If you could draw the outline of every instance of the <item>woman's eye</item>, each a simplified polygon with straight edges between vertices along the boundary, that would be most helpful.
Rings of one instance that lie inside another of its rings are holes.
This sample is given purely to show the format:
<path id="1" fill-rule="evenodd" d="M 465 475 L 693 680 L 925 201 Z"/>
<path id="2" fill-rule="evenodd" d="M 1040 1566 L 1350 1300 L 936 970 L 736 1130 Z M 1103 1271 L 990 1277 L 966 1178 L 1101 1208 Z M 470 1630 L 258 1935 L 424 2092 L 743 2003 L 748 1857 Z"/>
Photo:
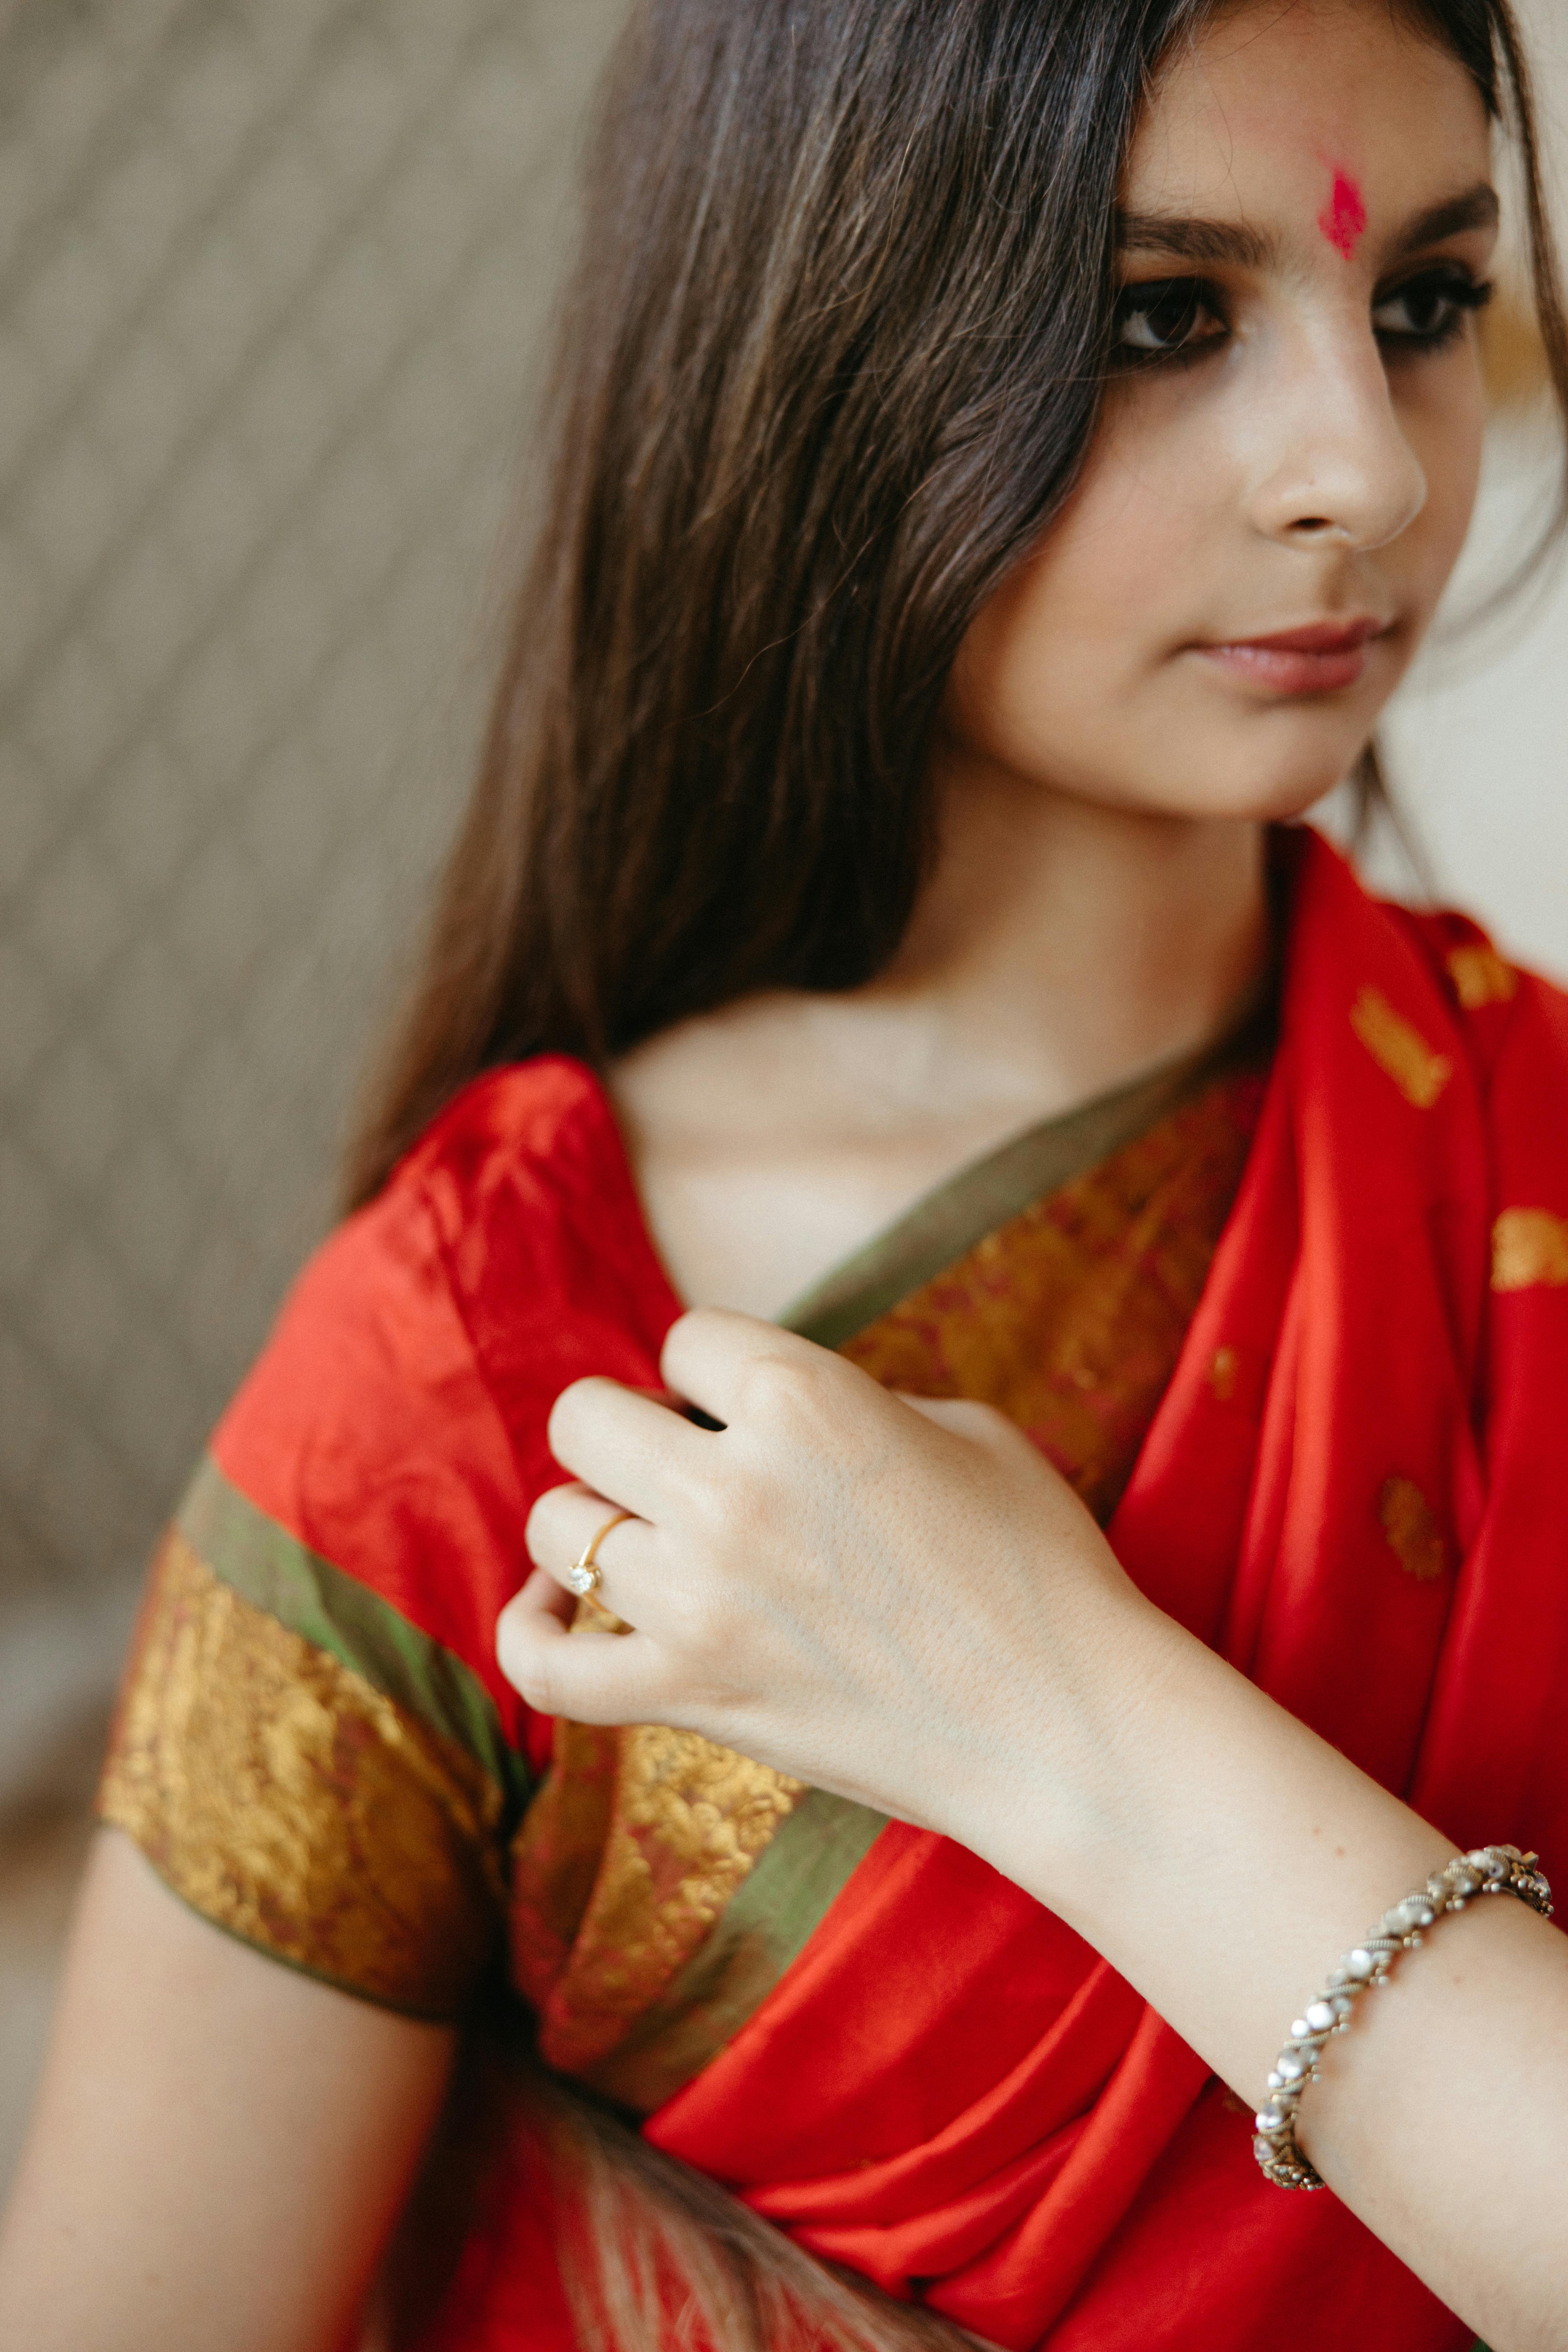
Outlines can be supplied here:
<path id="1" fill-rule="evenodd" d="M 1390 291 L 1374 305 L 1372 314 L 1373 329 L 1384 340 L 1410 346 L 1432 348 L 1447 342 L 1459 331 L 1465 313 L 1480 310 L 1491 297 L 1491 285 L 1452 271 L 1428 272 Z"/>
<path id="2" fill-rule="evenodd" d="M 1181 354 L 1190 356 L 1224 340 L 1228 331 L 1212 290 L 1200 280 L 1182 279 L 1141 284 L 1124 289 L 1117 299 L 1112 341 L 1117 358 L 1127 363 Z"/>

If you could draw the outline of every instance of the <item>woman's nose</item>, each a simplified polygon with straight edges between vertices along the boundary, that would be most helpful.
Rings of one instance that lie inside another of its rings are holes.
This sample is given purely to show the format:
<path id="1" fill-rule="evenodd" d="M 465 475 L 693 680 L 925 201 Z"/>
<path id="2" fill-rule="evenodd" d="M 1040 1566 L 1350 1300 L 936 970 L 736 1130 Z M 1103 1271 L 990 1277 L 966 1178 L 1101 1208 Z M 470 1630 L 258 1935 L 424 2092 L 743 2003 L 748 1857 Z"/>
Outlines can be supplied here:
<path id="1" fill-rule="evenodd" d="M 1283 354 L 1278 379 L 1277 413 L 1269 421 L 1270 443 L 1253 499 L 1254 525 L 1273 540 L 1304 547 L 1331 541 L 1371 551 L 1396 539 L 1422 511 L 1427 494 L 1426 478 L 1399 419 L 1381 351 L 1368 327 L 1324 335 L 1311 352 Z"/>

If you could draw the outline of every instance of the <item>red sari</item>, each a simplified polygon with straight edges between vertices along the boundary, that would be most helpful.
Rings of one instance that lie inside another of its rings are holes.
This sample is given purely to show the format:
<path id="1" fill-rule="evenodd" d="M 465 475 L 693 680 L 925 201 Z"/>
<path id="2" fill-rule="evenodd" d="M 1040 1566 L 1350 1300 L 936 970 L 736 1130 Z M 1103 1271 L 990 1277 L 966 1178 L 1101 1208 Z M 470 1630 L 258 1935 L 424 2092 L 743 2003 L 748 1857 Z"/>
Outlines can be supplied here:
<path id="1" fill-rule="evenodd" d="M 1018 2352 L 1246 2352 L 1281 2311 L 1304 2345 L 1372 2334 L 1384 2352 L 1462 2352 L 1469 2333 L 1334 2199 L 1276 2191 L 1255 2169 L 1247 2115 L 1170 2028 L 1065 1926 L 964 1850 L 668 1733 L 591 1734 L 534 1721 L 493 1666 L 494 1620 L 524 1570 L 521 1530 L 531 1498 L 558 1477 L 542 1433 L 558 1390 L 587 1370 L 647 1383 L 678 1302 L 652 1249 L 604 1095 L 577 1065 L 544 1060 L 478 1081 L 438 1121 L 383 1195 L 321 1253 L 214 1442 L 215 1464 L 163 1556 L 105 1784 L 104 1805 L 189 1901 L 278 1957 L 419 2014 L 453 2014 L 485 1964 L 489 1918 L 510 1902 L 516 1980 L 531 1998 L 546 2061 L 623 2101 L 659 2147 L 726 2183 L 804 2245 Z M 1502 963 L 1471 925 L 1375 904 L 1329 847 L 1294 836 L 1279 1035 L 1238 1188 L 1109 1526 L 1116 1552 L 1149 1596 L 1457 1841 L 1533 1844 L 1554 1874 L 1568 1857 L 1568 1555 L 1559 1470 L 1568 1393 L 1568 998 Z M 516 2152 L 491 2163 L 444 2307 L 422 2341 L 477 2352 L 574 2341 L 551 2272 L 547 2209 Z M 381 1829 L 395 1783 L 404 1825 L 393 1848 Z"/>

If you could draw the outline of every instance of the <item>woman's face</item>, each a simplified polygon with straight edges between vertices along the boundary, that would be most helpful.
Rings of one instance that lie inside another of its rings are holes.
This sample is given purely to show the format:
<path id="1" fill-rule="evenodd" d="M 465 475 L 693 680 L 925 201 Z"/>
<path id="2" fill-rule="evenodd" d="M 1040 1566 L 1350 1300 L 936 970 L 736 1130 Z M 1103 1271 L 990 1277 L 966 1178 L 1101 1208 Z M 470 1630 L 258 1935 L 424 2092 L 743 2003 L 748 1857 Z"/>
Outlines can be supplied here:
<path id="1" fill-rule="evenodd" d="M 1281 816 L 1307 807 L 1347 772 L 1416 646 L 1458 555 L 1472 509 L 1484 426 L 1476 312 L 1496 234 L 1489 120 L 1473 82 L 1453 57 L 1397 22 L 1385 0 L 1271 0 L 1225 15 L 1173 62 L 1133 142 L 1121 197 L 1119 367 L 1082 481 L 1059 521 L 982 610 L 962 646 L 944 709 L 944 750 L 1090 802 L 1187 815 Z"/>

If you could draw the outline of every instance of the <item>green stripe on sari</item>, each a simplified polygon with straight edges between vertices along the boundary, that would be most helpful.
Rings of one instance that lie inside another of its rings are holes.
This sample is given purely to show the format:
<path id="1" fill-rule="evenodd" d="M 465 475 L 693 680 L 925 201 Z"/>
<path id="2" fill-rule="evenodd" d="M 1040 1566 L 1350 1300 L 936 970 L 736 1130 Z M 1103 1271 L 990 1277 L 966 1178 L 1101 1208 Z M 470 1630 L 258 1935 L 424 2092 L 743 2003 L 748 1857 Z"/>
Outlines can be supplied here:
<path id="1" fill-rule="evenodd" d="M 368 1587 L 313 1552 L 247 1500 L 208 1455 L 204 1461 L 175 1517 L 177 1530 L 222 1582 L 299 1636 L 340 1661 L 434 1731 L 471 1755 L 504 1792 L 508 1814 L 515 1819 L 528 1800 L 531 1778 L 525 1759 L 506 1742 L 493 1699 L 471 1669 L 451 1651 L 416 1627 Z"/>
<path id="2" fill-rule="evenodd" d="M 808 1943 L 837 1897 L 887 1824 L 887 1816 L 842 1798 L 811 1789 L 788 1815 L 729 1901 L 711 1930 L 662 1996 L 647 2010 L 613 2053 L 584 2075 L 593 2086 L 640 2114 L 650 2114 L 700 2072 L 744 2024 Z"/>
<path id="3" fill-rule="evenodd" d="M 1272 1037 L 1274 1013 L 1271 1000 L 1249 1007 L 1217 1043 L 1164 1063 L 1138 1079 L 1030 1128 L 944 1181 L 799 1297 L 776 1318 L 782 1327 L 834 1349 L 1042 1199 L 1078 1179 L 1192 1101 L 1219 1077 L 1260 1057 Z"/>

